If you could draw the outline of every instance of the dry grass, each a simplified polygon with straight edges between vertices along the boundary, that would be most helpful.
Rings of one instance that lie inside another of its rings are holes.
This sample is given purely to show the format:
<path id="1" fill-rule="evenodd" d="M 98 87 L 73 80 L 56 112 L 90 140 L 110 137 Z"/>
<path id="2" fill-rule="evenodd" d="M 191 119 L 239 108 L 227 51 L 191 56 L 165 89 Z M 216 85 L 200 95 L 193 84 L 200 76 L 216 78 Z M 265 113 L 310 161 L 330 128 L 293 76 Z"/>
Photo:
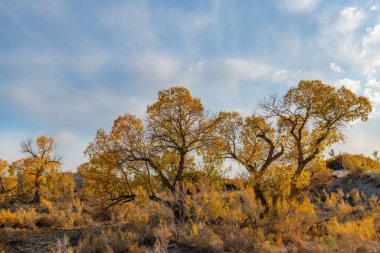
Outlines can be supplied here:
<path id="1" fill-rule="evenodd" d="M 94 221 L 91 214 L 96 215 L 77 198 L 70 202 L 58 203 L 44 200 L 39 206 L 23 206 L 13 211 L 6 209 L 0 211 L 0 226 L 36 230 L 48 228 L 80 228 L 86 231 L 73 246 L 69 237 L 63 237 L 55 243 L 54 252 L 164 252 L 173 245 L 205 252 L 331 252 L 339 249 L 345 252 L 371 252 L 379 241 L 380 225 L 380 201 L 374 197 L 368 199 L 357 190 L 347 194 L 340 191 L 311 200 L 308 196 L 299 201 L 282 199 L 275 203 L 269 211 L 265 211 L 261 204 L 257 201 L 251 188 L 234 191 L 221 191 L 201 185 L 196 194 L 188 195 L 186 201 L 187 219 L 184 223 L 176 221 L 170 208 L 142 197 L 120 206 L 115 206 L 107 211 L 106 219 Z M 121 224 L 117 227 L 93 230 L 91 226 L 100 227 L 104 225 Z M 6 251 L 6 241 L 0 241 L 0 250 Z"/>

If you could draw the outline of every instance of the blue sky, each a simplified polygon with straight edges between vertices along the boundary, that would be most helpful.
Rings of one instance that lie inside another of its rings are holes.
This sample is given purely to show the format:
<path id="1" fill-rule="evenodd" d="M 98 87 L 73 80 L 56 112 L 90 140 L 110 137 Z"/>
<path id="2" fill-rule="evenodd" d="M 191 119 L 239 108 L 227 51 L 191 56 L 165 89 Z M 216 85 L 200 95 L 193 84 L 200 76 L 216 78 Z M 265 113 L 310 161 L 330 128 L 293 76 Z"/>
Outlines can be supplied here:
<path id="1" fill-rule="evenodd" d="M 65 1 L 55 0 L 25 1 L 0 1 L 0 158 L 11 161 L 21 158 L 19 144 L 22 139 L 44 135 L 56 137 L 59 143 L 59 151 L 64 157 L 64 169 L 75 169 L 78 164 L 84 161 L 83 150 L 99 128 L 109 128 L 117 115 L 128 112 L 143 116 L 147 105 L 155 101 L 158 90 L 177 85 L 186 85 L 196 97 L 200 97 L 208 110 L 215 112 L 222 110 L 237 110 L 244 114 L 255 112 L 257 103 L 264 97 L 274 93 L 281 94 L 302 79 L 320 79 L 327 83 L 338 86 L 345 85 L 358 93 L 370 97 L 375 109 L 367 123 L 355 123 L 346 130 L 347 142 L 335 146 L 336 152 L 343 151 L 369 154 L 376 149 L 380 149 L 380 77 L 380 2 L 367 0 L 349 1 L 338 0 L 208 1 Z"/>

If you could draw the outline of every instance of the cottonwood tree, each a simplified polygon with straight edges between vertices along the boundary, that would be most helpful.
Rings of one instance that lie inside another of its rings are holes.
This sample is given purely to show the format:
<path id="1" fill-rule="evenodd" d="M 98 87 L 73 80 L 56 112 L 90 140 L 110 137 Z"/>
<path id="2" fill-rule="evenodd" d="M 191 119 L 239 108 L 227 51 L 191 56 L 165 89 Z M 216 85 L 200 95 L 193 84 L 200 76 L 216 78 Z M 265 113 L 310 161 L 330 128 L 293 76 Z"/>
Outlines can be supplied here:
<path id="1" fill-rule="evenodd" d="M 260 105 L 268 118 L 275 118 L 277 121 L 277 130 L 281 135 L 290 137 L 285 145 L 291 147 L 287 151 L 288 159 L 294 161 L 296 169 L 291 181 L 291 196 L 297 196 L 297 181 L 308 164 L 309 164 L 328 147 L 344 138 L 343 129 L 349 124 L 357 120 L 366 121 L 372 109 L 370 102 L 366 97 L 357 95 L 345 87 L 338 88 L 325 84 L 318 80 L 301 80 L 297 87 L 292 88 L 281 98 L 273 96 L 263 101 Z"/>
<path id="2" fill-rule="evenodd" d="M 15 162 L 11 166 L 12 168 L 22 180 L 22 186 L 20 184 L 19 187 L 24 187 L 31 190 L 34 194 L 33 201 L 38 204 L 42 198 L 43 187 L 46 183 L 46 179 L 47 177 L 61 168 L 61 158 L 57 155 L 55 153 L 57 147 L 55 139 L 44 136 L 40 136 L 34 143 L 31 139 L 21 143 L 22 152 L 27 156 Z"/>
<path id="3" fill-rule="evenodd" d="M 212 139 L 212 134 L 217 120 L 206 113 L 200 99 L 192 97 L 189 91 L 183 87 L 175 87 L 159 92 L 157 102 L 148 106 L 145 122 L 132 115 L 126 114 L 115 120 L 112 130 L 108 135 L 104 130 L 99 130 L 95 139 L 85 151 L 91 162 L 82 168 L 83 174 L 93 178 L 92 182 L 101 188 L 109 207 L 116 203 L 130 201 L 137 197 L 133 186 L 142 184 L 147 186 L 150 199 L 163 203 L 172 209 L 179 220 L 185 220 L 185 196 L 184 175 L 185 171 L 194 170 L 195 166 L 194 160 L 197 152 L 202 150 Z M 160 197 L 152 185 L 152 177 L 171 193 L 172 199 Z M 98 170 L 104 176 L 95 175 Z"/>
<path id="4" fill-rule="evenodd" d="M 240 164 L 244 166 L 253 177 L 255 182 L 254 190 L 255 194 L 266 207 L 267 205 L 267 201 L 264 195 L 261 185 L 261 181 L 264 174 L 270 166 L 272 164 L 281 157 L 284 152 L 284 149 L 278 142 L 275 129 L 271 127 L 263 117 L 255 116 L 255 115 L 244 118 L 237 112 L 220 112 L 217 130 L 216 148 L 220 148 L 220 152 L 223 157 L 233 159 Z"/>
<path id="5" fill-rule="evenodd" d="M 14 191 L 16 187 L 17 181 L 16 183 L 16 178 L 11 173 L 9 165 L 7 161 L 0 159 L 0 196 L 2 197 L 8 195 Z"/>

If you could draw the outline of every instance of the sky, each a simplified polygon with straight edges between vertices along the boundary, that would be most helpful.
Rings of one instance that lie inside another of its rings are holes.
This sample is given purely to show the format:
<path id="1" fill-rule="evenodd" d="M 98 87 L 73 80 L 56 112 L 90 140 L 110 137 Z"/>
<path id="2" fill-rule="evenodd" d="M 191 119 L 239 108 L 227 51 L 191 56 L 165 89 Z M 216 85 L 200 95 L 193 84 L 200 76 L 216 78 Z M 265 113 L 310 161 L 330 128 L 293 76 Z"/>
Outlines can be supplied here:
<path id="1" fill-rule="evenodd" d="M 21 158 L 20 147 L 21 140 L 45 135 L 55 137 L 59 145 L 58 152 L 63 156 L 64 170 L 75 170 L 78 165 L 86 160 L 82 153 L 99 128 L 109 129 L 119 114 L 130 113 L 143 117 L 147 106 L 155 101 L 159 90 L 178 85 L 186 86 L 194 96 L 200 97 L 207 110 L 216 113 L 221 110 L 238 111 L 245 115 L 256 112 L 258 103 L 265 97 L 274 94 L 283 94 L 302 79 L 312 80 L 317 79 L 338 87 L 344 85 L 359 94 L 368 96 L 375 109 L 366 123 L 355 122 L 345 130 L 346 141 L 334 146 L 335 153 L 344 152 L 371 154 L 373 150 L 380 150 L 380 1 L 362 0 L 289 0 L 189 1 L 185 0 L 149 1 L 102 1 L 20 0 L 16 1 L 0 1 L 0 158 L 11 161 Z"/>

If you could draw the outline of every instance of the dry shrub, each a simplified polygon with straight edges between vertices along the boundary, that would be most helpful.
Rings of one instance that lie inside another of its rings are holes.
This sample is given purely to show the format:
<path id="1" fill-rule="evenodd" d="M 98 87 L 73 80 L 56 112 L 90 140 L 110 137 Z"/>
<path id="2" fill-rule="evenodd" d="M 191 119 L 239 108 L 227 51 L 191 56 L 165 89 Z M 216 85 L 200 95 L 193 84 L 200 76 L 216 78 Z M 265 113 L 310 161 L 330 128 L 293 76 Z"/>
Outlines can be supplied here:
<path id="1" fill-rule="evenodd" d="M 154 249 L 154 252 L 166 252 L 169 245 L 169 241 L 173 241 L 175 239 L 176 229 L 173 213 L 169 208 L 159 203 L 142 198 L 137 198 L 135 201 L 126 203 L 122 205 L 116 205 L 107 211 L 113 222 L 118 223 L 127 223 L 130 230 L 137 234 L 141 243 Z"/>
<path id="2" fill-rule="evenodd" d="M 377 161 L 369 157 L 363 156 L 365 155 L 355 154 L 349 154 L 345 153 L 336 157 L 335 160 L 331 160 L 328 162 L 328 166 L 331 167 L 336 166 L 334 167 L 342 168 L 346 170 L 359 172 L 370 171 L 380 172 L 380 165 L 379 161 Z"/>
<path id="3" fill-rule="evenodd" d="M 23 209 L 25 208 L 20 208 L 16 213 L 17 216 L 20 217 L 21 221 L 23 227 L 34 229 L 36 228 L 35 222 L 37 221 L 40 216 L 40 214 L 36 212 L 35 208 Z"/>
<path id="4" fill-rule="evenodd" d="M 223 224 L 231 226 L 239 226 L 248 221 L 254 220 L 258 218 L 263 210 L 263 207 L 256 200 L 252 189 L 250 188 L 243 191 L 225 192 L 221 192 L 213 190 L 208 191 L 204 190 L 190 198 L 187 199 L 187 209 L 189 212 L 188 217 L 190 217 L 193 222 L 204 222 L 207 224 Z"/>
<path id="5" fill-rule="evenodd" d="M 75 252 L 73 247 L 70 244 L 69 238 L 65 235 L 62 239 L 58 239 L 58 240 L 53 250 L 52 249 L 53 253 L 73 253 Z"/>
<path id="6" fill-rule="evenodd" d="M 179 236 L 178 241 L 179 244 L 188 248 L 193 248 L 201 251 L 208 252 L 223 252 L 224 244 L 220 237 L 214 232 L 212 228 L 202 223 L 196 223 L 192 225 L 190 224 L 182 224 L 178 229 Z"/>
<path id="7" fill-rule="evenodd" d="M 307 169 L 311 174 L 309 189 L 308 190 L 312 192 L 315 192 L 320 191 L 328 187 L 332 184 L 333 178 L 331 169 L 327 168 L 326 164 L 327 163 L 323 161 L 319 161 L 311 164 Z"/>
<path id="8" fill-rule="evenodd" d="M 264 241 L 265 241 L 265 237 L 263 233 L 262 229 L 259 229 L 251 227 L 245 227 L 243 228 L 236 226 L 217 225 L 219 226 L 213 226 L 213 230 L 215 231 L 220 238 L 224 244 L 225 251 L 230 252 L 254 252 L 258 249 L 258 245 Z"/>
<path id="9" fill-rule="evenodd" d="M 8 209 L 2 209 L 0 212 L 0 226 L 20 226 L 22 223 L 22 219 L 17 215 L 13 213 Z"/>
<path id="10" fill-rule="evenodd" d="M 225 219 L 229 213 L 230 209 L 225 203 L 226 202 L 220 194 L 214 191 L 212 192 L 203 192 L 197 195 L 194 200 L 196 203 L 194 206 L 194 213 L 196 217 L 196 220 L 202 220 L 208 222 L 216 222 L 217 219 Z"/>
<path id="11" fill-rule="evenodd" d="M 92 219 L 89 214 L 83 214 L 83 207 L 81 202 L 78 198 L 70 202 L 56 203 L 43 199 L 40 204 L 39 209 L 45 212 L 36 222 L 37 226 L 50 227 L 62 227 L 66 228 L 73 227 L 88 225 L 92 224 Z"/>
<path id="12" fill-rule="evenodd" d="M 43 214 L 41 217 L 36 220 L 36 225 L 40 227 L 49 227 L 60 228 L 65 227 L 65 221 L 66 223 L 65 217 L 61 216 L 54 216 L 50 214 Z"/>
<path id="13" fill-rule="evenodd" d="M 337 193 L 333 192 L 329 194 L 328 194 L 325 199 L 324 203 L 324 207 L 329 210 L 336 210 L 338 203 L 338 199 L 340 199 L 340 197 Z"/>
<path id="14" fill-rule="evenodd" d="M 265 238 L 263 233 L 253 227 L 260 218 L 263 208 L 255 198 L 252 188 L 244 190 L 225 192 L 220 192 L 210 188 L 201 188 L 200 192 L 187 199 L 187 206 L 189 221 L 177 228 L 178 234 L 178 243 L 186 247 L 192 248 L 206 252 L 251 252 L 257 249 L 259 238 Z"/>
<path id="15" fill-rule="evenodd" d="M 359 248 L 365 248 L 370 243 L 376 242 L 379 238 L 375 227 L 373 218 L 369 217 L 363 218 L 365 219 L 354 221 L 350 221 L 343 223 L 338 222 L 334 217 L 332 220 L 327 223 L 327 227 L 328 233 L 334 237 L 337 247 L 345 252 L 355 252 Z"/>
<path id="16" fill-rule="evenodd" d="M 288 244 L 295 244 L 301 248 L 305 248 L 305 241 L 310 239 L 310 234 L 316 225 L 317 215 L 314 206 L 309 198 L 305 198 L 301 203 L 295 200 L 277 202 L 275 213 L 270 215 L 265 218 L 266 222 L 269 226 L 267 240 L 272 241 L 277 245 L 281 245 L 281 243 Z"/>
<path id="17" fill-rule="evenodd" d="M 112 253 L 132 252 L 135 253 L 142 252 L 146 252 L 147 248 L 143 246 L 139 245 L 139 237 L 136 233 L 132 232 L 105 230 L 99 234 L 93 233 L 88 233 L 79 241 L 78 245 L 75 250 L 76 252 L 81 253 L 103 252 Z"/>

